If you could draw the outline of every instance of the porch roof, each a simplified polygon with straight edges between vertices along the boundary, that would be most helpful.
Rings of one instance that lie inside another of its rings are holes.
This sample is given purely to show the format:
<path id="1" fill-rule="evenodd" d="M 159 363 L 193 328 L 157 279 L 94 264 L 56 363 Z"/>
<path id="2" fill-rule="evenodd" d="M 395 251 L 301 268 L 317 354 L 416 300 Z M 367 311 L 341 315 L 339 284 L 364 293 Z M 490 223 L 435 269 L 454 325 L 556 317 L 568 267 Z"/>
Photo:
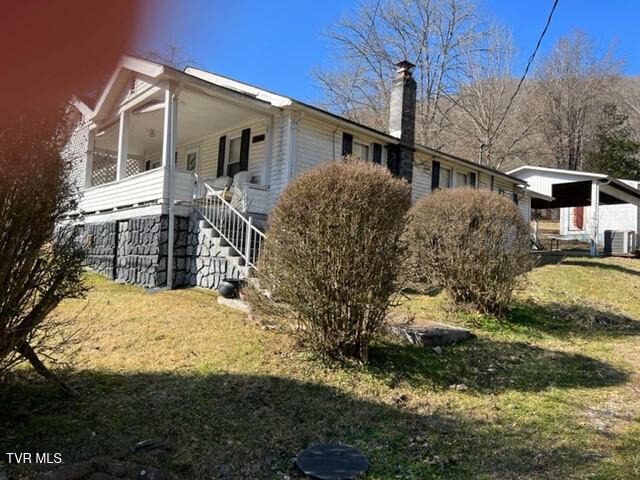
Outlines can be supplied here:
<path id="1" fill-rule="evenodd" d="M 222 93 L 235 99 L 255 109 L 264 111 L 274 107 L 284 109 L 296 107 L 327 118 L 333 118 L 344 124 L 357 129 L 364 130 L 377 136 L 389 143 L 398 143 L 399 139 L 385 132 L 359 123 L 324 109 L 241 82 L 193 67 L 187 67 L 183 72 L 169 66 L 134 57 L 127 56 L 122 60 L 97 101 L 91 117 L 95 120 L 98 116 L 103 123 L 106 119 L 110 105 L 117 97 L 117 92 L 122 89 L 128 77 L 124 69 L 138 72 L 145 78 L 160 81 L 173 81 L 182 84 L 186 81 L 196 87 L 205 88 L 211 94 Z M 526 185 L 526 182 L 508 173 L 484 166 L 472 161 L 431 148 L 424 145 L 417 144 L 413 147 L 419 151 L 431 156 L 437 157 L 503 178 L 520 185 Z"/>
<path id="2" fill-rule="evenodd" d="M 570 207 L 587 206 L 591 205 L 591 188 L 593 181 L 598 182 L 600 187 L 599 203 L 605 205 L 609 205 L 630 203 L 636 205 L 640 205 L 640 190 L 632 187 L 617 179 L 605 175 L 595 174 L 590 179 L 564 183 L 557 183 L 552 185 L 552 197 L 537 195 L 532 195 L 531 204 L 531 208 L 542 209 L 546 209 Z"/>

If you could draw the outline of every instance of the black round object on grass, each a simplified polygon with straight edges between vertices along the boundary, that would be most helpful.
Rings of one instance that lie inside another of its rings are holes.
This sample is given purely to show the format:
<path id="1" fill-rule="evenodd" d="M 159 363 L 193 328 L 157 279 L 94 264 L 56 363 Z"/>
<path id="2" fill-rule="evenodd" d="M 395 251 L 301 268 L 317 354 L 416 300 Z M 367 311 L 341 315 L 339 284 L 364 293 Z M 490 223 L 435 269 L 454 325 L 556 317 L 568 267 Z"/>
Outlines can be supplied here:
<path id="1" fill-rule="evenodd" d="M 229 299 L 238 298 L 239 291 L 242 287 L 244 283 L 240 280 L 231 278 L 224 278 L 220 283 L 218 287 L 218 291 L 221 296 Z"/>
<path id="2" fill-rule="evenodd" d="M 304 474 L 314 479 L 321 480 L 347 480 L 352 479 L 364 473 L 368 467 L 368 458 L 361 452 L 355 448 L 340 444 L 335 443 L 333 444 L 320 444 L 311 446 L 300 453 L 296 459 L 296 465 Z"/>

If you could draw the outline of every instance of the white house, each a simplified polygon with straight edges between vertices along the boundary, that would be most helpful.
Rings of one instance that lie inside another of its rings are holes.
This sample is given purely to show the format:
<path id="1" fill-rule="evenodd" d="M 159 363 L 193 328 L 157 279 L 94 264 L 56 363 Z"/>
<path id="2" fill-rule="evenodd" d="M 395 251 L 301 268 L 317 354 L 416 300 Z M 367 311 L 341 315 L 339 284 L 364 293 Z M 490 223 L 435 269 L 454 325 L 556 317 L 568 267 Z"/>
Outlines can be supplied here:
<path id="1" fill-rule="evenodd" d="M 640 182 L 615 178 L 601 174 L 532 166 L 523 166 L 509 172 L 509 174 L 518 177 L 528 184 L 532 208 L 560 208 L 560 236 L 566 239 L 576 239 L 590 242 L 593 255 L 597 253 L 597 246 L 604 243 L 604 232 L 608 230 L 632 232 L 637 235 L 640 227 Z"/>
<path id="2" fill-rule="evenodd" d="M 271 209 L 288 182 L 305 170 L 348 154 L 386 166 L 391 172 L 410 181 L 414 200 L 436 189 L 466 185 L 494 190 L 517 202 L 526 216 L 530 205 L 522 181 L 517 177 L 414 143 L 416 86 L 410 62 L 400 62 L 394 82 L 390 113 L 390 134 L 364 126 L 305 103 L 190 66 L 183 71 L 138 58 L 124 57 L 93 106 L 76 99 L 78 123 L 67 152 L 75 161 L 74 178 L 81 192 L 78 210 L 69 216 L 84 233 L 90 267 L 118 279 L 147 286 L 196 285 L 214 288 L 223 276 L 242 276 L 255 261 L 263 238 L 262 230 Z"/>

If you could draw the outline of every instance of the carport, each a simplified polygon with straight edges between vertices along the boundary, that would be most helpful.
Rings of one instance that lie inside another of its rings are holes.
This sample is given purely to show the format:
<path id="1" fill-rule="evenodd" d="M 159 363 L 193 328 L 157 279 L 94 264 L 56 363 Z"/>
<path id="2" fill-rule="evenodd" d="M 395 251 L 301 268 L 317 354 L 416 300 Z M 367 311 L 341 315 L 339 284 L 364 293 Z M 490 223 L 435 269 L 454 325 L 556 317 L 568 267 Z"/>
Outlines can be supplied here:
<path id="1" fill-rule="evenodd" d="M 535 195 L 536 190 L 531 189 L 531 208 L 538 209 L 554 209 L 558 208 L 587 206 L 591 206 L 590 233 L 590 256 L 598 256 L 598 250 L 597 242 L 599 231 L 599 205 L 606 205 L 627 204 L 640 205 L 640 190 L 632 187 L 615 178 L 606 175 L 596 174 L 586 174 L 582 172 L 574 172 L 584 178 L 577 181 L 568 181 L 564 179 L 559 183 L 550 182 L 551 192 L 550 198 L 545 194 Z"/>

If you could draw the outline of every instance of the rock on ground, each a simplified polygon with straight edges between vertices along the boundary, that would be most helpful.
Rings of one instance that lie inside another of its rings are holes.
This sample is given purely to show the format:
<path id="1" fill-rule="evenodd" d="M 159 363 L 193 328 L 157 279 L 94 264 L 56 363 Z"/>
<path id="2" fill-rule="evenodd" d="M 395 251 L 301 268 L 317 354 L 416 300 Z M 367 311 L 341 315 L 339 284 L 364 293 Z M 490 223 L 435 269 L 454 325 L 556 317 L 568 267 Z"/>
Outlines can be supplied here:
<path id="1" fill-rule="evenodd" d="M 389 332 L 407 342 L 418 345 L 433 347 L 452 344 L 465 340 L 477 338 L 472 332 L 466 329 L 433 322 L 426 324 L 417 325 L 409 324 L 390 324 L 388 327 Z"/>

